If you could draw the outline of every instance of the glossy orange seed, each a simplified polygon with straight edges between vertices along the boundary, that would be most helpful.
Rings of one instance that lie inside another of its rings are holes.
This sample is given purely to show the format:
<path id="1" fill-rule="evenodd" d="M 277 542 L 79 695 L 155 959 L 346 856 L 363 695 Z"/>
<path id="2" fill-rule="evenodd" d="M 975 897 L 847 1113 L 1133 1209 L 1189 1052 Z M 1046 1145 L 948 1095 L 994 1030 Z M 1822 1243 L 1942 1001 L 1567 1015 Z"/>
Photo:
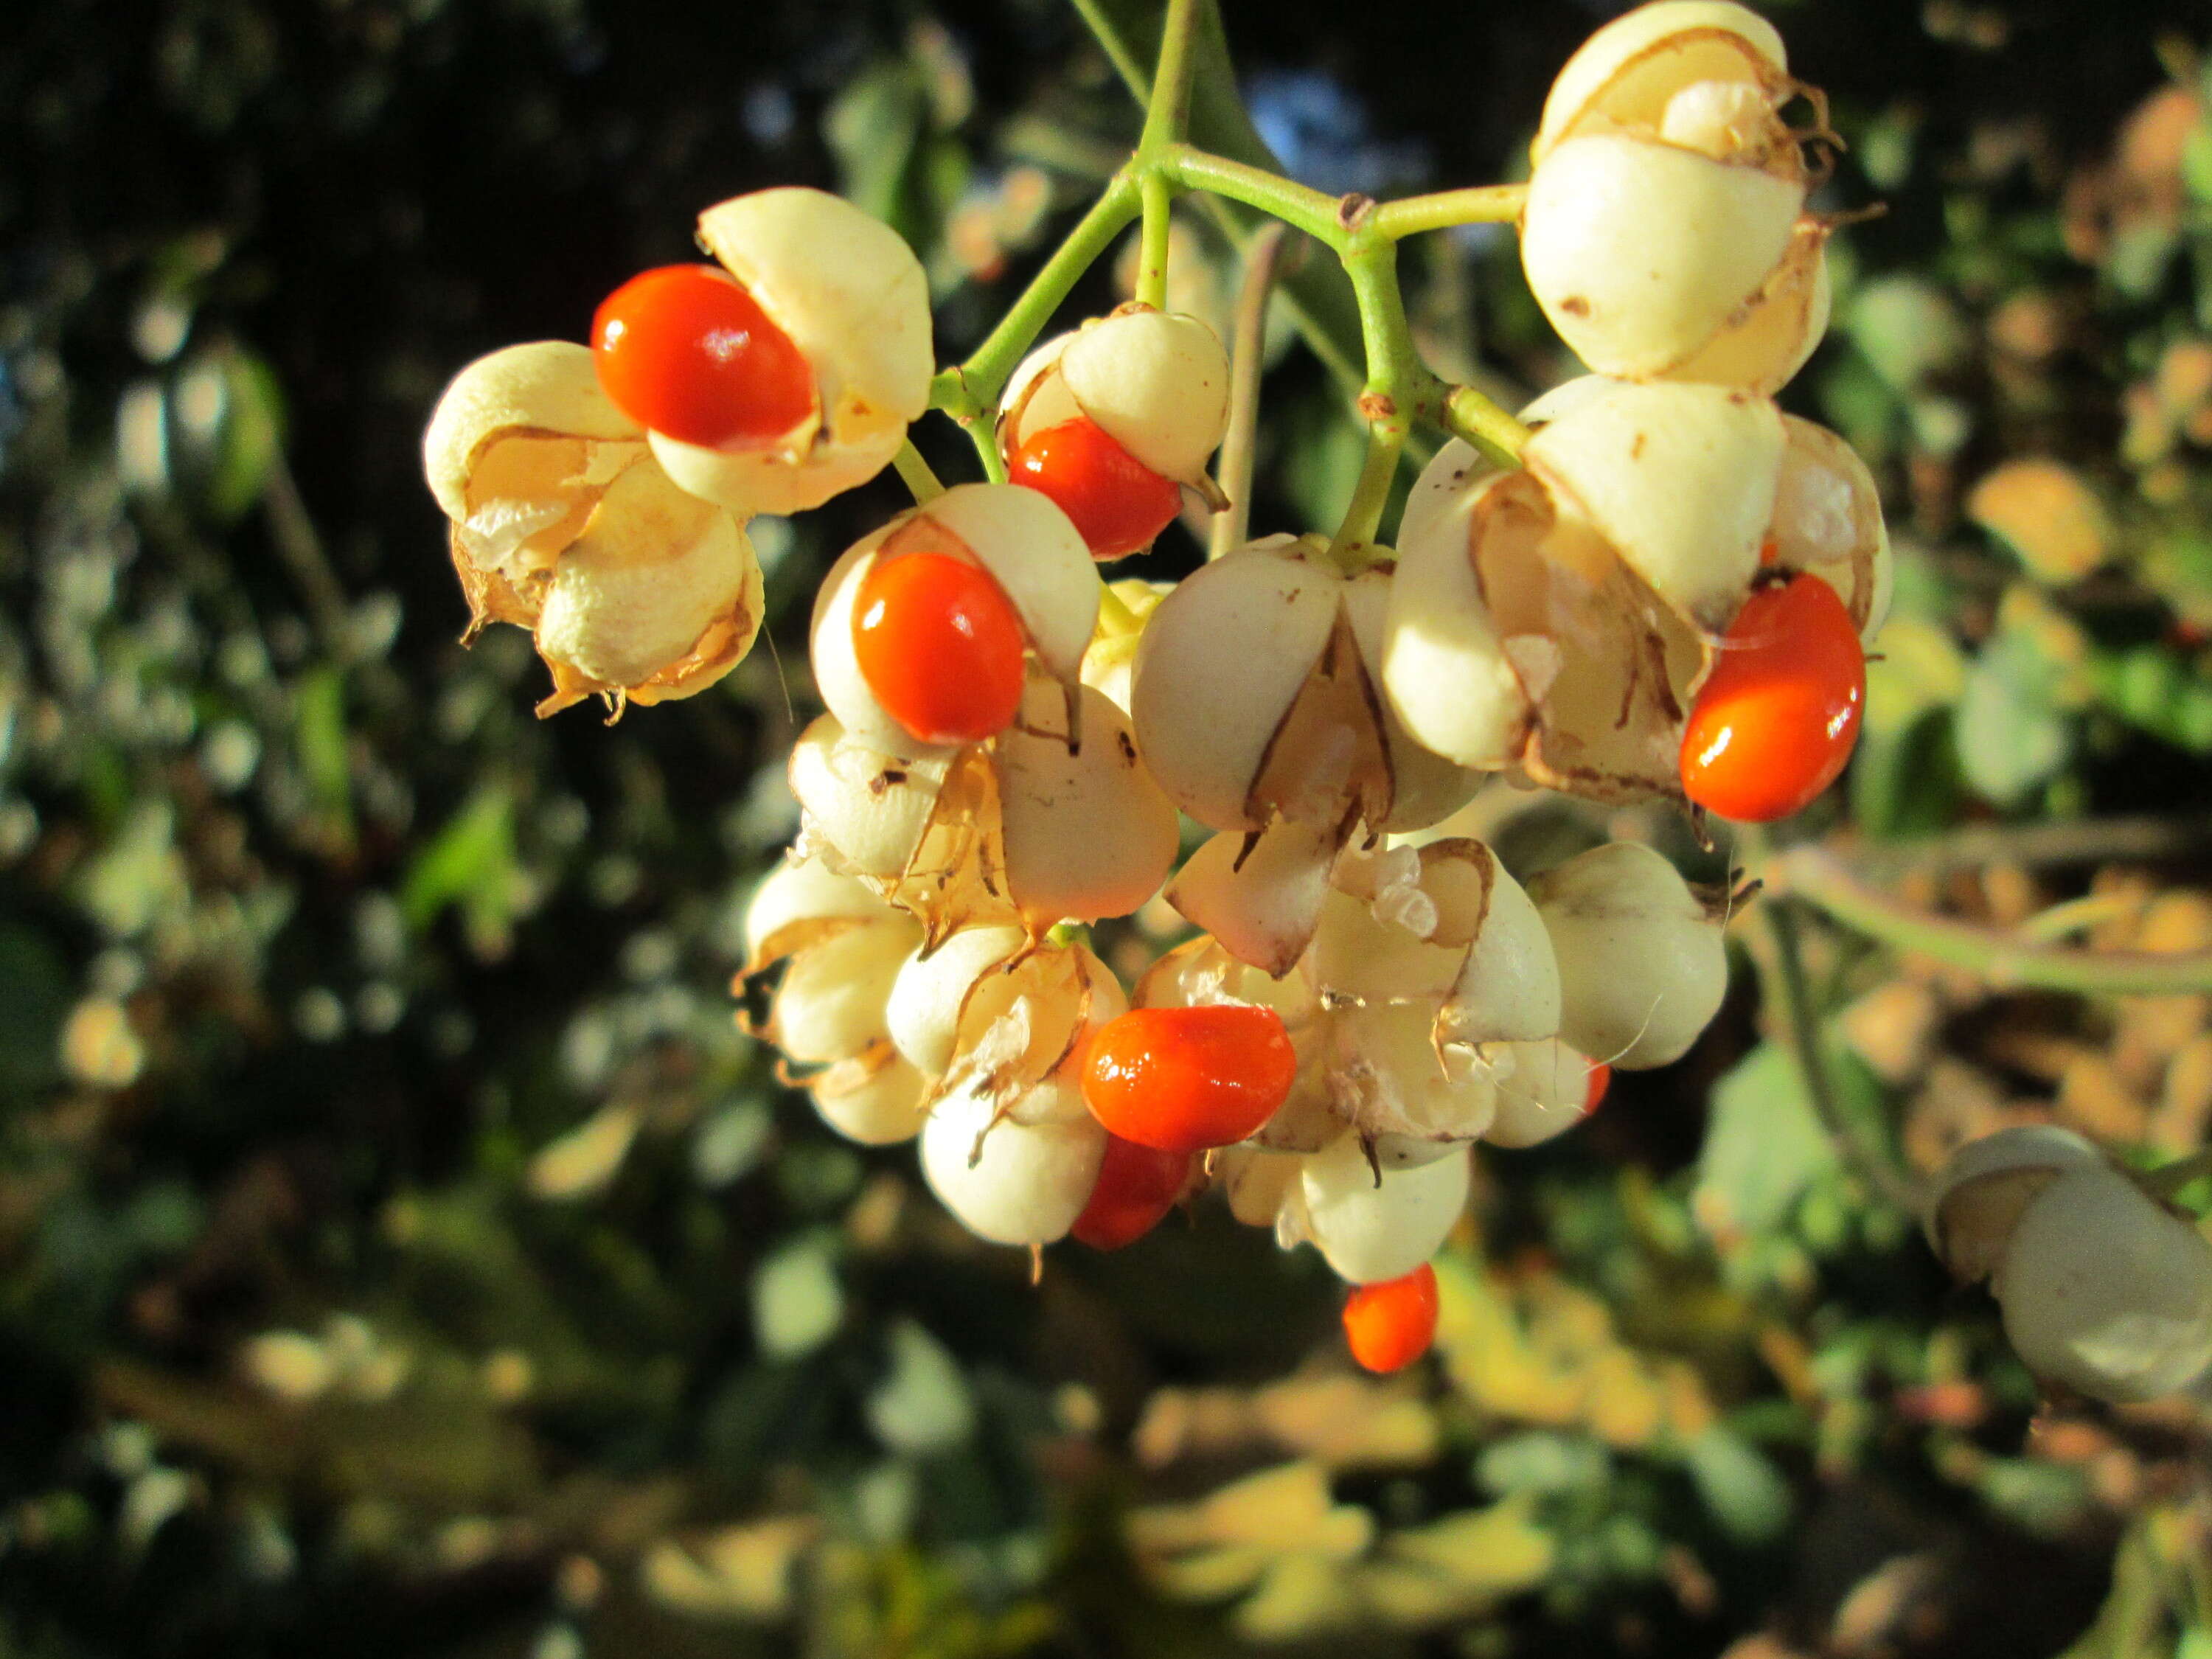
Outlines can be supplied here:
<path id="1" fill-rule="evenodd" d="M 1084 538 L 1094 557 L 1103 561 L 1146 549 L 1180 511 L 1180 492 L 1177 484 L 1146 467 L 1094 422 L 1081 416 L 1039 431 L 1006 457 L 1009 481 L 1039 490 L 1060 506 Z"/>
<path id="2" fill-rule="evenodd" d="M 1097 1179 L 1085 1208 L 1070 1229 L 1073 1238 L 1100 1250 L 1117 1249 L 1133 1243 L 1151 1231 L 1170 1210 L 1188 1183 L 1194 1153 L 1150 1148 L 1109 1133 Z"/>
<path id="3" fill-rule="evenodd" d="M 983 741 L 1007 727 L 1018 712 L 1024 682 L 1024 633 L 1013 605 L 990 574 L 977 565 L 949 554 L 917 552 L 880 558 L 861 580 L 852 617 L 857 666 L 881 708 L 917 739 L 931 744 L 963 744 Z"/>
<path id="4" fill-rule="evenodd" d="M 1587 1116 L 1595 1112 L 1604 1099 L 1608 1091 L 1612 1074 L 1611 1065 L 1602 1062 L 1593 1062 L 1589 1067 L 1587 1076 L 1583 1115 Z"/>
<path id="5" fill-rule="evenodd" d="M 1297 1073 L 1297 1059 L 1280 1017 L 1269 1009 L 1246 1006 L 1133 1009 L 1104 1025 L 1091 1037 L 1083 1071 L 1083 1096 L 1095 1118 L 1114 1135 L 1161 1151 L 1194 1152 L 1240 1142 L 1266 1123 L 1287 1097 Z"/>
<path id="6" fill-rule="evenodd" d="M 1798 574 L 1785 583 L 1762 588 L 1747 599 L 1723 640 L 1716 663 L 1686 722 L 1680 761 L 1682 786 L 1689 799 L 1731 821 L 1765 822 L 1794 815 L 1824 791 L 1841 773 L 1858 735 L 1865 690 L 1864 653 L 1844 603 L 1832 586 L 1814 574 Z"/>
<path id="7" fill-rule="evenodd" d="M 789 431 L 811 414 L 815 401 L 815 378 L 805 358 L 742 285 L 719 268 L 696 264 L 659 267 L 645 271 L 617 289 L 597 309 L 591 338 L 601 386 L 617 407 L 644 426 L 683 441 L 715 447 L 763 444 Z"/>
<path id="8" fill-rule="evenodd" d="M 1401 1279 L 1355 1288 L 1341 1315 L 1348 1346 L 1355 1361 L 1370 1371 L 1386 1374 L 1403 1369 L 1424 1355 L 1431 1345 L 1437 1323 L 1438 1299 L 1436 1277 L 1431 1267 L 1426 1263 Z"/>

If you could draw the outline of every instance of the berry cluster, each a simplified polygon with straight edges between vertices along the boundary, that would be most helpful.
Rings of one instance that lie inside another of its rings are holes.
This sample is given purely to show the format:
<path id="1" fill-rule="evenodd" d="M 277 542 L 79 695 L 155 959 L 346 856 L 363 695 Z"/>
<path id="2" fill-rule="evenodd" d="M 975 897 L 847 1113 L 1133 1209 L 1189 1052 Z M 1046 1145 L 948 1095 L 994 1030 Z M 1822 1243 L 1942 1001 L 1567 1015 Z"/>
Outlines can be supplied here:
<path id="1" fill-rule="evenodd" d="M 1494 773 L 1608 801 L 1659 798 L 1740 820 L 1786 817 L 1834 781 L 1856 736 L 1867 640 L 1886 609 L 1890 561 L 1873 482 L 1842 441 L 1771 402 L 1826 327 L 1825 222 L 1804 207 L 1825 132 L 1768 24 L 1732 3 L 1662 0 L 1601 29 L 1565 68 L 1546 108 L 1519 227 L 1531 289 L 1593 374 L 1541 398 L 1511 468 L 1455 440 L 1419 477 L 1394 551 L 1362 533 L 1268 537 L 1227 552 L 1175 586 L 1101 582 L 1097 563 L 1145 550 L 1185 503 L 1225 504 L 1206 468 L 1230 421 L 1230 362 L 1205 325 L 1139 301 L 1041 345 L 1005 380 L 990 459 L 1006 480 L 935 490 L 848 550 L 821 586 L 810 641 L 823 714 L 791 757 L 801 841 L 752 901 L 747 970 L 763 994 L 758 1024 L 840 1133 L 872 1145 L 917 1138 L 927 1182 L 968 1228 L 1005 1244 L 1125 1246 L 1205 1187 L 1288 1245 L 1310 1241 L 1352 1285 L 1346 1334 L 1361 1364 L 1390 1370 L 1423 1352 L 1437 1316 L 1431 1256 L 1464 1209 L 1473 1143 L 1528 1146 L 1587 1116 L 1615 1068 L 1662 1066 L 1687 1050 L 1723 998 L 1724 895 L 1696 891 L 1651 848 L 1617 842 L 1521 881 L 1448 821 Z M 726 201 L 702 216 L 701 240 L 721 264 L 649 270 L 609 297 L 586 348 L 550 342 L 498 353 L 463 371 L 433 420 L 425 455 L 475 617 L 530 626 L 564 706 L 590 694 L 645 702 L 702 690 L 742 655 L 759 623 L 760 588 L 744 520 L 811 507 L 889 465 L 933 394 L 927 284 L 899 238 L 835 198 L 787 188 Z M 1081 934 L 1163 891 L 1198 933 L 1125 987 Z M 1178 871 L 1180 816 L 1212 832 Z M 1793 130 L 1781 112 L 1802 100 L 1817 125 Z"/>

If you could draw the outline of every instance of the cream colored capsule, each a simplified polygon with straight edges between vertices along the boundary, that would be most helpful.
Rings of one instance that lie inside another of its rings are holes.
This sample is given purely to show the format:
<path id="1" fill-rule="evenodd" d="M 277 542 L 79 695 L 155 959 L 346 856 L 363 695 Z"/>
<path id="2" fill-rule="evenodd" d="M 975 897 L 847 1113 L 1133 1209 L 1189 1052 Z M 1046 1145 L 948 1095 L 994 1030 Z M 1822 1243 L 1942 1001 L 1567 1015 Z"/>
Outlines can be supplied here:
<path id="1" fill-rule="evenodd" d="M 1206 465 L 1227 429 L 1230 368 L 1226 353 L 1213 331 L 1198 319 L 1133 304 L 1043 343 L 1018 368 L 1001 402 L 1000 444 L 1009 455 L 1040 432 L 1076 418 L 1089 418 L 1143 466 L 1163 477 L 1204 487 Z"/>
<path id="2" fill-rule="evenodd" d="M 1710 634 L 1724 632 L 1746 596 L 1776 508 L 1785 444 L 1782 416 L 1771 403 L 1719 386 L 1666 382 L 1615 385 L 1548 422 L 1528 439 L 1524 464 L 1547 486 L 1557 513 L 1581 517 L 1662 600 Z"/>
<path id="3" fill-rule="evenodd" d="M 1181 809 L 1212 828 L 1238 830 L 1263 829 L 1274 805 L 1256 796 L 1278 736 L 1339 635 L 1342 580 L 1336 573 L 1309 560 L 1294 539 L 1281 537 L 1253 545 L 1201 568 L 1182 581 L 1150 617 L 1137 653 L 1130 706 L 1137 742 L 1156 781 Z"/>
<path id="4" fill-rule="evenodd" d="M 1464 1047 L 1441 1048 L 1434 1042 L 1432 1011 L 1419 1006 L 1374 1005 L 1337 1009 L 1329 1014 L 1325 1066 L 1328 1091 L 1334 1111 L 1384 1170 L 1410 1168 L 1448 1157 L 1485 1133 L 1497 1113 L 1498 1095 L 1491 1065 Z"/>
<path id="5" fill-rule="evenodd" d="M 1717 1012 L 1726 990 L 1727 968 L 1722 915 L 1708 905 L 1661 854 L 1642 843 L 1621 842 L 1595 848 L 1532 878 L 1527 885 L 1551 940 L 1561 985 L 1562 1011 L 1558 1034 L 1576 1049 L 1623 1069 L 1644 1069 L 1668 1063 L 1686 1052 Z"/>
<path id="6" fill-rule="evenodd" d="M 1483 487 L 1495 474 L 1463 441 L 1453 440 L 1433 459 L 1418 480 L 1405 514 L 1382 628 L 1376 678 L 1397 720 L 1413 741 L 1466 769 L 1498 769 L 1518 760 L 1532 718 L 1530 701 L 1491 613 L 1471 543 Z"/>
<path id="7" fill-rule="evenodd" d="M 1514 1149 L 1527 1148 L 1552 1139 L 1578 1125 L 1589 1114 L 1589 1095 L 1594 1061 L 1557 1039 L 1508 1043 L 1492 1053 L 1498 1110 L 1482 1138 L 1486 1144 Z"/>
<path id="8" fill-rule="evenodd" d="M 917 951 L 900 969 L 887 1004 L 886 1023 L 890 1038 L 900 1054 L 929 1078 L 942 1076 L 952 1061 L 961 1011 L 975 985 L 988 974 L 1001 969 L 1030 943 L 1027 931 L 1018 925 L 963 927 L 927 954 Z"/>
<path id="9" fill-rule="evenodd" d="M 851 1058 L 886 1038 L 885 1006 L 898 970 L 913 950 L 921 929 L 905 916 L 891 911 L 884 921 L 854 926 L 827 936 L 793 954 L 774 999 L 772 1016 L 763 1034 L 789 1060 L 799 1065 L 824 1065 Z"/>
<path id="10" fill-rule="evenodd" d="M 816 378 L 816 407 L 796 428 L 764 445 L 717 450 L 652 434 L 653 452 L 680 486 L 743 514 L 803 511 L 875 475 L 896 453 L 908 425 L 927 409 L 934 363 L 927 276 L 910 247 L 890 228 L 842 198 L 804 187 L 779 187 L 736 198 L 706 210 L 699 220 L 699 240 L 732 274 L 805 358 Z"/>
<path id="11" fill-rule="evenodd" d="M 1007 891 L 1039 931 L 1065 919 L 1088 921 L 1132 914 L 1159 892 L 1180 850 L 1176 809 L 1141 763 L 1127 719 L 1105 696 L 1085 685 L 1075 688 L 1073 711 L 1061 686 L 1034 679 L 1025 693 L 1020 720 L 994 742 Z"/>
<path id="12" fill-rule="evenodd" d="M 1045 946 L 1027 952 L 977 976 L 961 1001 L 951 1052 L 937 1085 L 943 1093 L 976 1093 L 991 1100 L 1000 1115 L 1023 1122 L 1038 1122 L 1065 1115 L 1084 1115 L 1079 1073 L 1087 1039 L 1099 1028 L 1127 1010 L 1127 999 L 1113 974 L 1095 954 L 1080 946 Z"/>
<path id="13" fill-rule="evenodd" d="M 1389 636 L 1387 621 L 1393 602 L 1398 567 L 1389 549 L 1376 549 L 1376 560 L 1344 585 L 1343 611 L 1359 654 L 1370 702 L 1386 748 L 1390 784 L 1390 812 L 1381 828 L 1393 833 L 1417 830 L 1443 820 L 1471 799 L 1484 781 L 1479 774 L 1424 745 L 1405 725 L 1383 690 L 1383 671 Z"/>
<path id="14" fill-rule="evenodd" d="M 1838 434 L 1786 414 L 1783 418 L 1786 441 L 1780 465 L 1771 530 L 1777 567 L 1787 570 L 1808 570 L 1836 587 L 1863 642 L 1871 643 L 1887 615 L 1893 584 L 1894 562 L 1887 535 L 1878 489 L 1863 459 Z"/>
<path id="15" fill-rule="evenodd" d="M 921 1138 L 921 1166 L 927 1181 L 941 1202 L 969 1231 L 990 1242 L 1012 1245 L 1045 1245 L 1063 1237 L 1088 1202 L 1103 1155 L 1107 1133 L 1086 1112 L 1030 1125 L 1000 1118 L 989 1096 L 969 1089 L 941 1097 L 932 1108 Z"/>
<path id="16" fill-rule="evenodd" d="M 1966 1283 L 1978 1282 L 1990 1275 L 2026 1205 L 2066 1170 L 2107 1165 L 2106 1156 L 2081 1135 L 2052 1124 L 2017 1126 L 1969 1141 L 1955 1150 L 1930 1185 L 1923 1226 L 1931 1249 L 1955 1277 Z"/>
<path id="17" fill-rule="evenodd" d="M 808 1091 L 819 1115 L 842 1137 L 863 1145 L 883 1146 L 902 1143 L 919 1134 L 926 1120 L 924 1078 L 885 1044 L 878 1044 L 850 1060 L 831 1066 L 808 1080 Z"/>
<path id="18" fill-rule="evenodd" d="M 1273 975 L 1287 975 L 1304 953 L 1318 927 L 1329 889 L 1329 869 L 1339 846 L 1339 825 L 1324 822 L 1284 820 L 1255 835 L 1224 831 L 1200 845 L 1171 881 L 1165 894 L 1172 907 L 1238 960 Z"/>
<path id="19" fill-rule="evenodd" d="M 1766 393 L 1785 383 L 1816 343 L 1823 237 L 1799 225 L 1806 185 L 1797 167 L 1768 171 L 1635 136 L 1602 132 L 1565 141 L 1549 152 L 1531 178 L 1522 220 L 1522 255 L 1531 291 L 1562 337 L 1583 362 L 1598 373 L 1639 380 L 1724 369 L 1733 385 Z M 1733 332 L 1745 338 L 1723 350 L 1723 337 Z M 1790 318 L 1790 326 L 1773 326 L 1772 317 Z"/>
<path id="20" fill-rule="evenodd" d="M 1401 1277 L 1422 1265 L 1440 1248 L 1463 1212 L 1470 1188 L 1470 1163 L 1463 1149 L 1433 1161 L 1407 1168 L 1378 1171 L 1358 1137 L 1348 1135 L 1322 1152 L 1302 1158 L 1294 1224 L 1319 1249 L 1338 1276 L 1355 1284 L 1376 1283 Z"/>
<path id="21" fill-rule="evenodd" d="M 683 493 L 650 465 L 630 467 L 608 488 L 581 534 L 562 552 L 546 582 L 535 629 L 536 645 L 553 675 L 555 693 L 538 706 L 541 717 L 595 694 L 646 704 L 694 695 L 717 682 L 750 648 L 763 615 L 762 572 L 751 545 L 730 514 Z"/>
<path id="22" fill-rule="evenodd" d="M 1431 846 L 1445 848 L 1453 862 L 1479 868 L 1486 878 L 1486 906 L 1459 971 L 1436 1014 L 1435 1036 L 1440 1044 L 1470 1045 L 1529 1042 L 1551 1037 L 1559 1030 L 1563 1014 L 1563 983 L 1550 935 L 1532 899 L 1518 881 L 1481 842 L 1468 840 L 1438 842 Z M 1424 857 L 1438 857 L 1424 848 Z"/>
<path id="23" fill-rule="evenodd" d="M 865 884 L 814 857 L 785 857 L 765 876 L 749 899 L 744 921 L 747 973 L 755 972 L 797 947 L 806 938 L 826 925 L 871 921 L 896 913 Z"/>
<path id="24" fill-rule="evenodd" d="M 1785 46 L 1778 31 L 1759 15 L 1729 0 L 1656 0 L 1619 16 L 1593 33 L 1565 64 L 1547 95 L 1531 155 L 1537 161 L 1564 139 L 1589 132 L 1628 128 L 1657 132 L 1667 118 L 1669 106 L 1686 91 L 1701 87 L 1742 88 L 1757 91 L 1770 108 L 1789 88 Z"/>

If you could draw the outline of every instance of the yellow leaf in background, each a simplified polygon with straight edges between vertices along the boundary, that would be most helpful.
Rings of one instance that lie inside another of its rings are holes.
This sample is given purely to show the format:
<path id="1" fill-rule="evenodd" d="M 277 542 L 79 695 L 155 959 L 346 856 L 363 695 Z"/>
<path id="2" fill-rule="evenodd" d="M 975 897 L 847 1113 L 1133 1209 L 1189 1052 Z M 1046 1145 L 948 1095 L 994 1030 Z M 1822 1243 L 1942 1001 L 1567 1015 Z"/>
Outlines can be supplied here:
<path id="1" fill-rule="evenodd" d="M 1511 1595 L 1541 1585 L 1550 1573 L 1556 1553 L 1553 1537 L 1531 1522 L 1528 1501 L 1516 1497 L 1484 1510 L 1449 1514 L 1425 1527 L 1390 1534 L 1374 1560 L 1359 1569 L 1355 1583 L 1382 1620 L 1399 1627 L 1423 1627 L 1464 1618 Z"/>
<path id="2" fill-rule="evenodd" d="M 2079 579 L 2104 562 L 2111 551 L 2112 530 L 2101 504 L 2077 473 L 2057 461 L 2044 458 L 2029 458 L 2008 462 L 1982 478 L 1966 503 L 1969 517 L 2012 547 L 2034 576 L 2047 582 L 2062 583 Z"/>
<path id="3" fill-rule="evenodd" d="M 1246 1642 L 1286 1642 L 1356 1628 L 1366 1613 L 1346 1574 L 1336 1564 L 1316 1555 L 1282 1558 L 1270 1565 L 1253 1593 L 1235 1608 L 1231 1625 Z"/>
<path id="4" fill-rule="evenodd" d="M 536 1197 L 552 1200 L 586 1197 L 605 1188 L 619 1170 L 641 1124 L 641 1114 L 635 1106 L 617 1103 L 603 1109 L 581 1125 L 542 1148 L 529 1162 L 526 1176 L 527 1189 Z"/>
<path id="5" fill-rule="evenodd" d="M 819 1534 L 819 1522 L 810 1516 L 793 1516 L 726 1528 L 694 1541 L 689 1548 L 666 1539 L 647 1550 L 640 1569 L 647 1592 L 665 1605 L 697 1617 L 768 1621 L 787 1614 L 793 1607 L 794 1569 L 799 1556 Z"/>

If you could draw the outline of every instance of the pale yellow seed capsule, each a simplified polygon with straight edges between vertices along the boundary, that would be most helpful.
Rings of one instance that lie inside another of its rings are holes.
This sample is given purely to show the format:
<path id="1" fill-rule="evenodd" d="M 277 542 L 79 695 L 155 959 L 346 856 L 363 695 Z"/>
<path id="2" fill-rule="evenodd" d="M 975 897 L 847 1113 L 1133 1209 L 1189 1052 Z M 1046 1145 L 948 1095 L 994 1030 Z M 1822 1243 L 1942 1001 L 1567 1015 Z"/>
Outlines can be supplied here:
<path id="1" fill-rule="evenodd" d="M 1206 462 L 1226 432 L 1230 363 L 1218 336 L 1198 319 L 1132 305 L 1038 346 L 1012 376 L 1001 405 L 1001 444 L 1012 452 L 1039 433 L 1076 418 L 1090 419 L 1141 465 L 1164 477 L 1203 488 Z"/>

